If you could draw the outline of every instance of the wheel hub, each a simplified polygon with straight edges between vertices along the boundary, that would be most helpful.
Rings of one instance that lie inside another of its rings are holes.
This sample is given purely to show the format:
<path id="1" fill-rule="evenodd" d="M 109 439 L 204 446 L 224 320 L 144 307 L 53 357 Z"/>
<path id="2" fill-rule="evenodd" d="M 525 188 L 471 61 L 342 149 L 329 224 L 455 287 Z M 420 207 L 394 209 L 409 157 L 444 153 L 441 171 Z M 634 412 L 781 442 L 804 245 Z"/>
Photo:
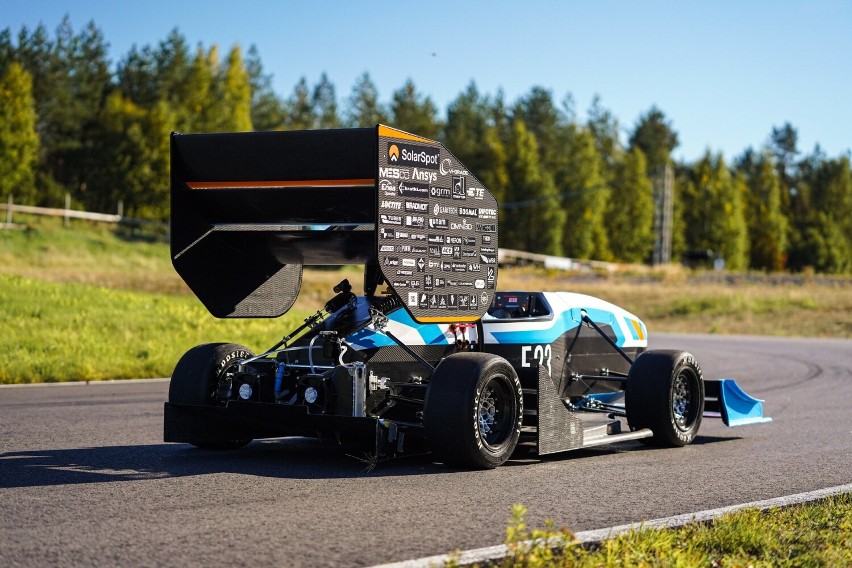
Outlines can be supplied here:
<path id="1" fill-rule="evenodd" d="M 487 388 L 484 392 L 480 399 L 478 413 L 479 425 L 481 434 L 486 436 L 492 432 L 496 420 L 495 416 L 497 412 L 495 395 L 493 388 Z"/>
<path id="2" fill-rule="evenodd" d="M 673 386 L 672 407 L 673 416 L 678 427 L 684 431 L 688 428 L 688 420 L 692 396 L 692 394 L 688 378 L 681 374 L 677 377 Z"/>

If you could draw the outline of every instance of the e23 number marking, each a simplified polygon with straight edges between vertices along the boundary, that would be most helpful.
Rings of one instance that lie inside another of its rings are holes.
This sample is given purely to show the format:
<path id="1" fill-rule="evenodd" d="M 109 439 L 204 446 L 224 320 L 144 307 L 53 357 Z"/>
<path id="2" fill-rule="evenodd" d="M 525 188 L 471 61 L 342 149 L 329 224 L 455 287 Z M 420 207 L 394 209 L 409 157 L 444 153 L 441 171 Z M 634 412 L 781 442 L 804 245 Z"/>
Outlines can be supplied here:
<path id="1" fill-rule="evenodd" d="M 533 360 L 537 361 L 538 365 L 546 367 L 549 376 L 552 376 L 551 364 L 552 354 L 552 349 L 550 344 L 545 345 L 525 346 L 521 347 L 522 354 L 521 361 L 521 367 L 530 368 Z M 532 355 L 532 359 L 528 358 L 530 353 Z"/>

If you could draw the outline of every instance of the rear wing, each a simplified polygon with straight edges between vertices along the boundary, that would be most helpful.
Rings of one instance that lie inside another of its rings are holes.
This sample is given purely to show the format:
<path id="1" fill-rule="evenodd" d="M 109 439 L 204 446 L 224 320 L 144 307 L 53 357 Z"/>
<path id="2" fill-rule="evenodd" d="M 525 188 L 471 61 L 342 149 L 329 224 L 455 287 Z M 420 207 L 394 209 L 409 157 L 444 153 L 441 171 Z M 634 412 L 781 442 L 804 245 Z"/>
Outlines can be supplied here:
<path id="1" fill-rule="evenodd" d="M 277 317 L 287 312 L 298 297 L 304 265 L 364 264 L 366 293 L 370 294 L 384 280 L 417 322 L 473 322 L 484 315 L 496 291 L 498 235 L 497 202 L 488 189 L 442 144 L 379 124 L 376 128 L 302 131 L 183 135 L 171 134 L 171 256 L 175 269 L 205 306 L 216 317 Z"/>

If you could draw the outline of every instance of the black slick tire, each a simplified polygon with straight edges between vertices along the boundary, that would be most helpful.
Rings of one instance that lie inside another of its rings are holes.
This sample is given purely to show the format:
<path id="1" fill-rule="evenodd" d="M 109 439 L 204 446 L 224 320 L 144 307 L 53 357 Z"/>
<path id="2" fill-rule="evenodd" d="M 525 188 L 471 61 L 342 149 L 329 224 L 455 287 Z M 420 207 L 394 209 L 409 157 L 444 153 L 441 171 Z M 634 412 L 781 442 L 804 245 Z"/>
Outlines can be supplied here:
<path id="1" fill-rule="evenodd" d="M 510 457 L 518 442 L 523 415 L 522 390 L 517 374 L 506 360 L 493 354 L 472 352 L 451 355 L 442 361 L 431 376 L 424 404 L 424 424 L 430 448 L 438 460 L 450 466 L 477 469 L 492 469 L 502 464 Z"/>
<path id="2" fill-rule="evenodd" d="M 652 438 L 645 438 L 643 442 L 662 447 L 677 447 L 687 445 L 693 441 L 699 429 L 704 409 L 704 388 L 702 372 L 696 360 L 690 353 L 673 350 L 645 351 L 637 357 L 629 370 L 625 399 L 628 422 L 632 430 L 650 428 L 654 434 Z"/>
<path id="3" fill-rule="evenodd" d="M 250 350 L 240 345 L 231 343 L 210 343 L 194 347 L 185 353 L 178 362 L 171 376 L 168 399 L 169 403 L 199 406 L 220 406 L 225 403 L 217 395 L 220 382 L 232 372 L 239 360 L 253 356 Z M 195 446 L 207 449 L 238 449 L 250 443 L 252 439 L 237 439 L 211 442 L 190 442 Z"/>

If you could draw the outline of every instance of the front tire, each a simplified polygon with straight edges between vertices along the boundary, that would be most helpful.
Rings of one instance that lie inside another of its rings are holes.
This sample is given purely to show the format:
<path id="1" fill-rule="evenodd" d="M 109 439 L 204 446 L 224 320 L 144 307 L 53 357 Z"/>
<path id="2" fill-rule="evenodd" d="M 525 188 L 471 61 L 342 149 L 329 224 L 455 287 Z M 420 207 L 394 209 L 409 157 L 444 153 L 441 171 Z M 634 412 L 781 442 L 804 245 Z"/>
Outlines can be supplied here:
<path id="1" fill-rule="evenodd" d="M 440 363 L 430 379 L 424 406 L 424 424 L 429 445 L 439 461 L 452 466 L 480 469 L 492 469 L 502 464 L 510 457 L 518 442 L 523 414 L 521 383 L 514 370 L 506 360 L 493 354 L 472 352 L 453 354 Z"/>
<path id="2" fill-rule="evenodd" d="M 690 353 L 671 350 L 646 351 L 636 358 L 629 371 L 625 399 L 628 422 L 632 430 L 650 428 L 655 436 L 642 440 L 657 446 L 679 447 L 691 443 L 697 434 L 704 410 L 704 388 L 702 372 L 696 360 Z"/>
<path id="3" fill-rule="evenodd" d="M 214 343 L 200 345 L 192 348 L 181 357 L 174 370 L 170 382 L 168 399 L 170 403 L 199 406 L 224 406 L 227 399 L 227 388 L 239 360 L 254 356 L 250 350 L 240 345 L 231 343 Z M 252 439 L 236 439 L 232 440 L 203 441 L 189 442 L 198 447 L 206 449 L 238 449 L 250 443 Z"/>

